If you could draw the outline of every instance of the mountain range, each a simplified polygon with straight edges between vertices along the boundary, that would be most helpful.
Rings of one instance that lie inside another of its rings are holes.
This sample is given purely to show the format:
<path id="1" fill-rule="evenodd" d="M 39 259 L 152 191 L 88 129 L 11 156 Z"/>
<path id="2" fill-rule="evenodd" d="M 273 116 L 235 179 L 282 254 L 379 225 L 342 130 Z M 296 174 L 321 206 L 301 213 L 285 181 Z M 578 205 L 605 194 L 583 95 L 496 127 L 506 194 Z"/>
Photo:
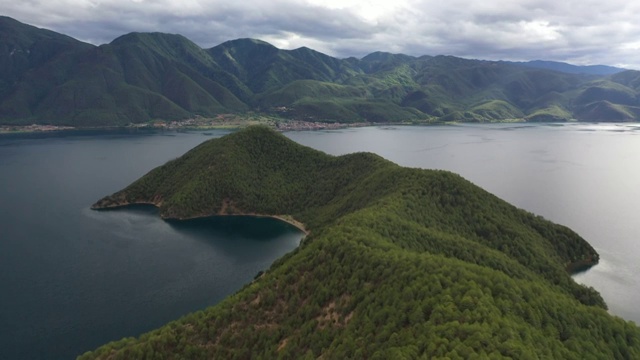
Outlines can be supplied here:
<path id="1" fill-rule="evenodd" d="M 305 47 L 292 50 L 282 50 L 260 40 L 239 38 L 205 50 L 181 35 L 158 33 L 129 33 L 98 47 L 51 31 L 37 28 L 7 17 L 0 17 L 0 124 L 8 125 L 41 124 L 83 126 L 115 126 L 159 120 L 173 120 L 230 113 L 240 114 L 254 112 L 301 120 L 335 122 L 416 122 L 463 121 L 476 122 L 520 120 L 535 121 L 636 121 L 640 116 L 640 72 L 604 66 L 582 67 L 563 63 L 539 61 L 520 63 L 463 59 L 451 56 L 412 56 L 382 52 L 374 52 L 360 59 L 354 58 L 339 59 Z"/>

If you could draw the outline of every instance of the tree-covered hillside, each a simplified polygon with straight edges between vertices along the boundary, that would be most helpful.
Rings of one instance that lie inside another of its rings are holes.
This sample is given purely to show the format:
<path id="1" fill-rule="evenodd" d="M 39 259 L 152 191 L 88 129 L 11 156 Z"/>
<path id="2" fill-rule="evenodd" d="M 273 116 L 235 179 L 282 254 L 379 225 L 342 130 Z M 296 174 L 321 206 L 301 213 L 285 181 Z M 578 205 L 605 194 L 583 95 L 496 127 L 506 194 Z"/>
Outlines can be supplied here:
<path id="1" fill-rule="evenodd" d="M 476 122 L 524 120 L 531 121 L 636 121 L 640 115 L 640 90 L 633 81 L 640 72 L 607 67 L 582 67 L 552 62 L 513 63 L 462 59 L 450 56 L 414 56 L 376 52 L 361 58 L 338 59 L 304 47 L 292 50 L 282 50 L 262 41 L 251 39 L 231 40 L 209 49 L 203 49 L 181 35 L 157 33 L 132 33 L 121 36 L 108 44 L 93 46 L 51 31 L 36 28 L 6 17 L 0 17 L 0 125 L 41 124 L 84 126 L 108 126 L 213 116 L 217 114 L 259 112 L 297 120 L 331 122 L 417 122 L 462 121 Z"/>
<path id="2" fill-rule="evenodd" d="M 164 359 L 256 358 L 311 359 L 363 358 L 384 359 L 420 358 L 479 359 L 628 359 L 640 357 L 640 328 L 608 313 L 599 293 L 574 282 L 569 275 L 577 266 L 590 266 L 598 262 L 598 255 L 590 245 L 571 230 L 518 209 L 450 172 L 403 168 L 372 154 L 362 153 L 333 157 L 300 145 L 265 127 L 253 127 L 204 143 L 177 159 L 157 168 L 123 190 L 98 201 L 93 208 L 104 209 L 139 203 L 155 203 L 165 219 L 177 219 L 220 214 L 250 214 L 275 215 L 304 223 L 309 233 L 299 248 L 275 262 L 270 269 L 220 304 L 187 316 L 144 335 L 108 344 L 80 358 L 124 359 L 133 358 Z"/>

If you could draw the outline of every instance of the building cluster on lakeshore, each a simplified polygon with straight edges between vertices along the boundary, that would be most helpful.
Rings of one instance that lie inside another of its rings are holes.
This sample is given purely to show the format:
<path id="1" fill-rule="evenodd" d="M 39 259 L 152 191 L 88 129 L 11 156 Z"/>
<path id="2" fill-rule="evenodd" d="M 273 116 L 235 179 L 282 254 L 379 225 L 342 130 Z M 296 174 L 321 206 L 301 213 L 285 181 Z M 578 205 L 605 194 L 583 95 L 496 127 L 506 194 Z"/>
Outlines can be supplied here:
<path id="1" fill-rule="evenodd" d="M 289 131 L 312 130 L 324 130 L 339 129 L 349 127 L 354 127 L 371 125 L 368 123 L 340 123 L 338 122 L 332 123 L 314 122 L 302 121 L 288 121 L 284 122 L 275 122 L 275 128 L 280 131 Z"/>
<path id="2" fill-rule="evenodd" d="M 163 120 L 156 120 L 144 123 L 133 123 L 128 125 L 128 127 L 135 128 L 144 128 L 174 130 L 185 129 L 231 128 L 237 128 L 249 125 L 261 124 L 269 126 L 279 131 L 323 130 L 339 129 L 349 127 L 358 127 L 371 125 L 370 123 L 364 122 L 355 123 L 325 122 L 318 122 L 277 118 L 259 115 L 249 115 L 222 114 L 212 118 L 207 118 L 199 116 L 188 119 L 167 121 Z M 75 129 L 74 127 L 68 126 L 44 125 L 33 124 L 28 126 L 0 125 L 0 133 L 37 132 L 46 132 Z"/>
<path id="3" fill-rule="evenodd" d="M 31 125 L 24 126 L 4 125 L 0 125 L 0 133 L 23 132 L 45 132 L 52 131 L 69 130 L 74 129 L 74 127 L 68 126 L 44 125 L 33 124 Z"/>
<path id="4" fill-rule="evenodd" d="M 327 130 L 371 125 L 368 123 L 341 123 L 337 122 L 331 123 L 283 119 L 257 115 L 251 116 L 242 116 L 231 114 L 222 114 L 212 118 L 197 117 L 183 120 L 165 121 L 160 120 L 142 124 L 133 124 L 130 126 L 139 127 L 149 127 L 163 129 L 202 128 L 231 127 L 241 127 L 253 124 L 263 124 L 274 128 L 280 131 L 313 130 Z"/>
<path id="5" fill-rule="evenodd" d="M 193 128 L 211 128 L 225 126 L 246 124 L 247 120 L 236 115 L 230 114 L 222 114 L 212 118 L 207 118 L 200 116 L 196 116 L 193 118 L 178 120 L 167 121 L 163 120 L 157 120 L 146 123 L 129 124 L 130 126 L 139 128 L 148 127 L 160 129 L 170 129 Z"/>

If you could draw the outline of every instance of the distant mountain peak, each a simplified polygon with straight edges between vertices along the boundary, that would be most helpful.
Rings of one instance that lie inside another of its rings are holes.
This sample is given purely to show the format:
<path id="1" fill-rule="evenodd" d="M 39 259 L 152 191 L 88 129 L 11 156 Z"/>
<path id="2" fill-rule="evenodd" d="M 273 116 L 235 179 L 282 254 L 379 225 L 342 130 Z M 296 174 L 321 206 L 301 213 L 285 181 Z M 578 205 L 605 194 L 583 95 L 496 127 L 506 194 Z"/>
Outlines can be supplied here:
<path id="1" fill-rule="evenodd" d="M 510 62 L 517 65 L 519 65 L 567 73 L 574 74 L 597 75 L 612 75 L 627 70 L 622 68 L 604 65 L 588 65 L 584 66 L 580 65 L 575 65 L 563 62 L 543 60 L 531 60 L 533 61 L 521 62 Z"/>
<path id="2" fill-rule="evenodd" d="M 378 61 L 401 60 L 408 60 L 415 59 L 415 57 L 408 55 L 403 54 L 386 52 L 382 51 L 375 51 L 365 56 L 360 60 L 365 61 Z"/>
<path id="3" fill-rule="evenodd" d="M 183 36 L 184 35 L 156 32 L 132 32 L 116 38 L 109 44 L 113 45 L 117 45 L 129 43 L 137 43 L 149 41 L 157 42 L 158 41 L 168 41 L 174 44 L 181 42 L 192 43 L 192 41 Z"/>
<path id="4" fill-rule="evenodd" d="M 262 46 L 277 49 L 275 46 L 265 41 L 253 38 L 237 38 L 239 39 L 229 40 L 222 43 L 215 47 L 227 47 L 248 46 L 257 46 L 255 45 Z"/>

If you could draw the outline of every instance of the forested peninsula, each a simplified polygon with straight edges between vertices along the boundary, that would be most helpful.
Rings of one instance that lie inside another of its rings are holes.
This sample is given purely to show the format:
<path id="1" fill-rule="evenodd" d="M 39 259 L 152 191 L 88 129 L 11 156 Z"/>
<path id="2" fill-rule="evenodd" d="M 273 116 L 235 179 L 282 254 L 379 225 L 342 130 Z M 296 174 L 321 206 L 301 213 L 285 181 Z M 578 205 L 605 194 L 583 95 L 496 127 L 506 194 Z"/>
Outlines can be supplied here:
<path id="1" fill-rule="evenodd" d="M 205 142 L 183 156 L 153 170 L 123 190 L 99 200 L 92 208 L 103 209 L 142 203 L 156 204 L 165 220 L 228 214 L 258 214 L 283 216 L 303 223 L 309 233 L 297 249 L 274 263 L 265 273 L 219 304 L 184 317 L 139 337 L 119 340 L 82 355 L 79 359 L 249 359 L 344 359 L 435 359 L 640 359 L 640 327 L 609 314 L 602 299 L 595 290 L 575 283 L 569 274 L 576 264 L 592 266 L 599 260 L 596 251 L 575 232 L 510 205 L 451 172 L 401 167 L 371 153 L 358 153 L 335 157 L 300 145 L 265 127 L 250 127 L 224 137 Z"/>

